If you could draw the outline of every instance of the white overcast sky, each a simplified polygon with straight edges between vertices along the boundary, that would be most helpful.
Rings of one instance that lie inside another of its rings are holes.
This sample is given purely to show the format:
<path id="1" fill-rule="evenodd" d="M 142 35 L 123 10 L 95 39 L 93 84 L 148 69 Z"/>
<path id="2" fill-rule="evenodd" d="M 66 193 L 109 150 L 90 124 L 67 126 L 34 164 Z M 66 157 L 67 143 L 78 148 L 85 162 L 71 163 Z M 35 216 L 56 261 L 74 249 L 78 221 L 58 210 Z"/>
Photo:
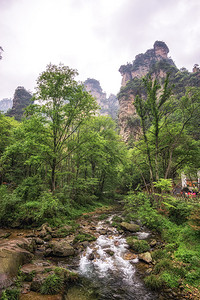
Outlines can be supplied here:
<path id="1" fill-rule="evenodd" d="M 195 63 L 200 64 L 200 0 L 0 0 L 0 46 L 4 48 L 3 58 L 0 62 L 0 99 L 12 97 L 17 86 L 22 86 L 33 92 L 39 74 L 46 69 L 47 64 L 51 63 L 56 64 L 62 63 L 78 70 L 79 74 L 77 79 L 83 81 L 89 78 L 94 78 L 100 81 L 101 87 L 107 94 L 119 92 L 122 77 L 118 71 L 120 65 L 132 62 L 137 54 L 142 53 L 151 48 L 156 40 L 162 40 L 167 44 L 170 50 L 169 54 L 179 68 L 186 67 L 190 72 Z"/>

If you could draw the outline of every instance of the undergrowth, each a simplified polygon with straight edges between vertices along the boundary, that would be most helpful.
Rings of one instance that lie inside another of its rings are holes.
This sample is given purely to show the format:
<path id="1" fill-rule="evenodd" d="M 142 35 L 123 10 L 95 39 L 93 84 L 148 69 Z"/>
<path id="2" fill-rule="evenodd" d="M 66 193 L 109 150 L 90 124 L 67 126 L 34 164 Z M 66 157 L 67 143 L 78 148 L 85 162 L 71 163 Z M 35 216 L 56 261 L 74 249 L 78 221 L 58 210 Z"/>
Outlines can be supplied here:
<path id="1" fill-rule="evenodd" d="M 162 239 L 165 243 L 165 247 L 161 249 L 157 248 L 152 252 L 152 256 L 155 263 L 152 274 L 146 277 L 145 282 L 147 286 L 155 290 L 165 287 L 172 288 L 195 288 L 200 289 L 200 229 L 199 218 L 196 212 L 200 212 L 200 204 L 196 203 L 194 205 L 184 199 L 179 201 L 171 196 L 167 194 L 159 198 L 159 203 L 154 200 L 152 196 L 141 192 L 137 194 L 132 192 L 127 196 L 125 198 L 125 211 L 129 219 L 133 221 L 138 219 L 149 228 L 159 233 Z"/>

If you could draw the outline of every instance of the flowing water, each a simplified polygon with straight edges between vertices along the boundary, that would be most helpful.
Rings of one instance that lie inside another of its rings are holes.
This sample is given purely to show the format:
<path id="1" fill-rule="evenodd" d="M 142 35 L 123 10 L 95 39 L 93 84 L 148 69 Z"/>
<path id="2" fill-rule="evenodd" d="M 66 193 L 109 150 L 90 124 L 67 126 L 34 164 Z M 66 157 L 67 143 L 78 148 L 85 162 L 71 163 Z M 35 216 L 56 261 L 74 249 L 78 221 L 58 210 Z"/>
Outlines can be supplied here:
<path id="1" fill-rule="evenodd" d="M 82 277 L 88 279 L 88 282 L 92 282 L 93 288 L 98 296 L 94 297 L 95 298 L 85 297 L 82 293 L 82 298 L 70 297 L 70 292 L 67 299 L 84 299 L 115 300 L 113 299 L 122 300 L 154 300 L 158 299 L 158 295 L 148 290 L 145 286 L 137 271 L 136 265 L 138 262 L 138 258 L 132 253 L 130 251 L 123 235 L 120 235 L 116 229 L 108 225 L 108 222 L 111 222 L 112 218 L 111 216 L 108 220 L 99 222 L 98 225 L 97 231 L 105 230 L 104 234 L 99 236 L 96 241 L 91 244 L 83 253 L 80 258 L 78 270 Z M 140 232 L 137 234 L 139 239 L 148 237 L 149 233 L 144 232 Z"/>

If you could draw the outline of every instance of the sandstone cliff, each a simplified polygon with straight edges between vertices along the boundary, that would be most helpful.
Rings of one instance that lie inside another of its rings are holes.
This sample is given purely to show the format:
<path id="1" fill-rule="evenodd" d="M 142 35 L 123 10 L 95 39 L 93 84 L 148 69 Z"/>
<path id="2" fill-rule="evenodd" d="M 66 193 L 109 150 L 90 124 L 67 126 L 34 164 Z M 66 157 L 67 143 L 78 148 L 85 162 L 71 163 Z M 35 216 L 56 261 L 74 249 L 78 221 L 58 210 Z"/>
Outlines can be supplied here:
<path id="1" fill-rule="evenodd" d="M 119 113 L 118 118 L 120 130 L 120 134 L 127 143 L 131 138 L 136 139 L 140 131 L 140 124 L 133 104 L 135 96 L 139 92 L 143 95 L 142 84 L 142 78 L 149 73 L 153 78 L 157 78 L 160 80 L 161 84 L 168 73 L 170 74 L 170 80 L 171 84 L 175 84 L 176 88 L 174 92 L 178 98 L 184 94 L 186 86 L 200 86 L 200 71 L 197 64 L 192 73 L 188 72 L 185 68 L 179 70 L 174 63 L 172 59 L 168 57 L 169 49 L 165 43 L 161 41 L 156 41 L 152 49 L 147 50 L 144 54 L 140 54 L 136 56 L 134 61 L 125 65 L 122 65 L 119 70 L 122 76 L 121 88 L 118 95 L 119 105 Z"/>
<path id="2" fill-rule="evenodd" d="M 31 99 L 32 97 L 31 93 L 30 93 L 23 87 L 19 86 L 15 91 L 13 101 L 13 105 L 12 107 L 7 113 L 8 116 L 13 117 L 17 120 L 20 121 L 23 115 L 24 111 L 25 108 L 32 103 Z"/>
<path id="3" fill-rule="evenodd" d="M 99 81 L 96 81 L 98 80 L 88 78 L 84 83 L 85 88 L 87 92 L 91 93 L 91 95 L 95 98 L 97 102 L 100 107 L 99 113 L 101 114 L 99 115 L 109 115 L 114 119 L 116 119 L 118 110 L 118 101 L 116 96 L 112 94 L 107 98 L 107 96 L 105 92 L 104 93 L 100 85 Z"/>

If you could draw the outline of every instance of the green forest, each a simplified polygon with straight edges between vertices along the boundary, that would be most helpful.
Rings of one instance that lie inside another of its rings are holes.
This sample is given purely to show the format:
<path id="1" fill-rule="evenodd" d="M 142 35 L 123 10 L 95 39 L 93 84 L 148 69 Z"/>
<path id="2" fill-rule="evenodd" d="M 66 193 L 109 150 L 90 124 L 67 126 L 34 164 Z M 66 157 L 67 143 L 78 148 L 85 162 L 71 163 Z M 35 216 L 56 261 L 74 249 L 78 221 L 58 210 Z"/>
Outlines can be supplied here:
<path id="1" fill-rule="evenodd" d="M 66 66 L 48 64 L 47 69 L 38 76 L 36 91 L 29 106 L 25 110 L 21 121 L 1 113 L 0 118 L 0 228 L 36 228 L 47 222 L 52 228 L 71 224 L 79 217 L 99 207 L 111 206 L 120 203 L 125 221 L 132 222 L 138 220 L 149 229 L 157 233 L 164 242 L 164 246 L 156 249 L 152 254 L 154 261 L 151 274 L 145 277 L 146 286 L 157 291 L 164 287 L 181 290 L 187 299 L 199 299 L 200 265 L 200 206 L 197 183 L 193 188 L 194 195 L 175 193 L 175 186 L 181 182 L 181 173 L 185 174 L 192 180 L 197 182 L 197 173 L 200 169 L 200 142 L 199 138 L 200 110 L 200 87 L 186 86 L 180 97 L 176 92 L 176 82 L 170 78 L 170 74 L 161 82 L 149 75 L 140 80 L 136 80 L 128 83 L 129 90 L 134 88 L 135 98 L 134 105 L 138 116 L 126 121 L 138 129 L 138 139 L 130 139 L 129 143 L 124 143 L 119 135 L 117 121 L 108 116 L 98 115 L 99 108 L 95 99 L 85 90 L 83 85 L 76 81 L 77 71 Z M 126 93 L 125 87 L 119 93 Z M 119 222 L 112 225 L 119 228 Z M 126 240 L 132 248 L 130 239 Z"/>

